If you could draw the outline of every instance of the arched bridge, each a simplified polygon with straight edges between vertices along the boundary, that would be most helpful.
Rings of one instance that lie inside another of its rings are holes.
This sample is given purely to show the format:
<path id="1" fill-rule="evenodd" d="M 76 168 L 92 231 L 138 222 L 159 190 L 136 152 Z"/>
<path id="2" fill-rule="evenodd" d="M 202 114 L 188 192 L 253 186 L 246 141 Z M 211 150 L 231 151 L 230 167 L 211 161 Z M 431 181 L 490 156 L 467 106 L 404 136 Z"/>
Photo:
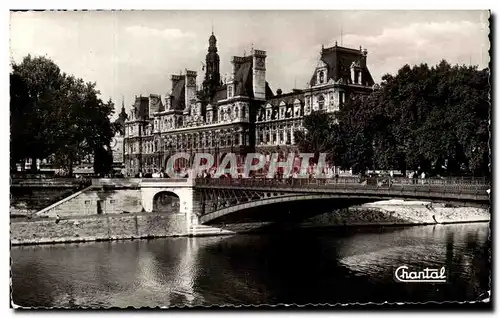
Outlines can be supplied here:
<path id="1" fill-rule="evenodd" d="M 354 178 L 322 179 L 268 179 L 260 178 L 254 179 L 206 178 L 197 178 L 193 184 L 201 205 L 199 212 L 199 223 L 203 224 L 238 211 L 281 203 L 342 199 L 354 202 L 369 202 L 393 199 L 416 200 L 452 203 L 468 206 L 482 206 L 486 207 L 490 206 L 489 183 L 484 179 L 466 179 L 462 178 L 414 180 L 408 179 L 371 179 L 361 182 Z"/>

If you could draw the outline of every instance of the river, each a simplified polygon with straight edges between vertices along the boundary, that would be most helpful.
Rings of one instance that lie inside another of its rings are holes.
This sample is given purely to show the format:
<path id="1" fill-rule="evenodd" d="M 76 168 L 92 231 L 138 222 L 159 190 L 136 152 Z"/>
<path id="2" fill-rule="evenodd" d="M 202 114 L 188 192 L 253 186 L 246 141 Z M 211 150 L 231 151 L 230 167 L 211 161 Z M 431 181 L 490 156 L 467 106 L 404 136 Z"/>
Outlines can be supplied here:
<path id="1" fill-rule="evenodd" d="M 490 272 L 489 253 L 489 223 L 471 223 L 466 224 L 401 227 L 298 230 L 268 234 L 189 238 L 170 238 L 162 239 L 11 247 L 12 292 L 13 302 L 18 306 L 41 307 L 129 307 L 183 306 L 239 304 L 280 304 L 394 302 L 419 302 L 452 300 L 465 301 L 484 299 L 489 287 Z M 396 283 L 393 277 L 396 268 L 403 265 L 417 270 L 446 266 L 447 283 Z"/>

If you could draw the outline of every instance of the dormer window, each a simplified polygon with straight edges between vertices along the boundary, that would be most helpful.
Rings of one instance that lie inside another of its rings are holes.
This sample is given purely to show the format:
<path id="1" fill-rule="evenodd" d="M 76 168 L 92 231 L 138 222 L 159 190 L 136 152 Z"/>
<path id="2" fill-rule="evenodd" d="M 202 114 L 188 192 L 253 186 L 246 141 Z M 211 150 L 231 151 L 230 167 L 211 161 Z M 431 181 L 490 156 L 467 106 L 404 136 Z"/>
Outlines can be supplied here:
<path id="1" fill-rule="evenodd" d="M 279 106 L 279 119 L 281 119 L 285 118 L 285 115 L 286 105 L 284 101 L 282 101 Z"/>
<path id="2" fill-rule="evenodd" d="M 319 77 L 319 83 L 322 84 L 324 83 L 324 73 L 325 72 L 321 71 L 319 73 L 318 79 Z"/>
<path id="3" fill-rule="evenodd" d="M 228 90 L 227 88 L 228 94 L 228 98 L 231 98 L 233 94 L 232 91 L 232 86 L 228 86 Z"/>

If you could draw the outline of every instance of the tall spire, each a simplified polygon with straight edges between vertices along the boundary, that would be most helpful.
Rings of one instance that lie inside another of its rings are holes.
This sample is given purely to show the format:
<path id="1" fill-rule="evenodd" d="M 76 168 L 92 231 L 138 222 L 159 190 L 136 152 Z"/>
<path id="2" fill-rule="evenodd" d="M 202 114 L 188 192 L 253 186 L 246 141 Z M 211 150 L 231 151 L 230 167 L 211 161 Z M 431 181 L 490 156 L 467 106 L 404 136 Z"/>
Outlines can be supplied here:
<path id="1" fill-rule="evenodd" d="M 213 32 L 213 26 L 212 28 L 212 32 L 210 37 L 209 38 L 209 43 L 208 52 L 217 52 L 217 48 L 216 44 L 217 40 Z"/>
<path id="2" fill-rule="evenodd" d="M 219 71 L 220 67 L 220 61 L 216 44 L 217 40 L 213 32 L 213 23 L 212 26 L 212 33 L 209 38 L 209 43 L 208 52 L 206 56 L 205 63 L 205 78 L 203 82 L 204 91 L 206 96 L 211 96 L 215 93 L 215 89 L 220 85 L 221 79 Z"/>

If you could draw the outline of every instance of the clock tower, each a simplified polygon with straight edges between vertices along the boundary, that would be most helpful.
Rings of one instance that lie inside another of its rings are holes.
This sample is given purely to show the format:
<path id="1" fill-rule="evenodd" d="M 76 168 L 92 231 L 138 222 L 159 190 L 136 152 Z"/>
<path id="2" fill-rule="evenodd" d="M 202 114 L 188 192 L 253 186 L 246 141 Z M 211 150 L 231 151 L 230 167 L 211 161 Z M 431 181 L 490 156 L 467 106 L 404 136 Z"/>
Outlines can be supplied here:
<path id="1" fill-rule="evenodd" d="M 206 96 L 213 96 L 217 87 L 221 85 L 219 69 L 220 65 L 220 60 L 217 52 L 216 39 L 212 31 L 212 33 L 209 39 L 209 43 L 208 52 L 206 56 L 206 69 L 205 78 L 203 82 L 203 89 Z"/>

